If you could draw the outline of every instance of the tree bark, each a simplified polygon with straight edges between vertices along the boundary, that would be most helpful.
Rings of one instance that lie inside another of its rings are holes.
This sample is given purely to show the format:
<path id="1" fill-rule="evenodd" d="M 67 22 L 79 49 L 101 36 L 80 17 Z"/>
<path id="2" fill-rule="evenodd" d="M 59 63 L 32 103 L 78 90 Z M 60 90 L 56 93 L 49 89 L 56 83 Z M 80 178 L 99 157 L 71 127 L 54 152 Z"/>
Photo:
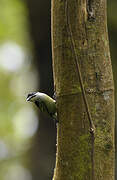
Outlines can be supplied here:
<path id="1" fill-rule="evenodd" d="M 114 91 L 112 69 L 109 49 L 106 14 L 106 1 L 96 0 L 82 0 L 84 1 L 76 0 L 52 0 L 52 48 L 53 60 L 54 82 L 57 98 L 57 105 L 59 122 L 57 128 L 57 145 L 56 166 L 53 179 L 54 180 L 114 180 Z M 93 123 L 95 128 L 94 137 L 92 135 L 89 115 L 87 111 L 87 105 Z M 84 98 L 83 93 L 83 89 L 86 97 Z M 78 76 L 81 72 L 81 78 Z M 83 88 L 80 85 L 83 83 Z M 87 102 L 85 103 L 85 98 Z"/>

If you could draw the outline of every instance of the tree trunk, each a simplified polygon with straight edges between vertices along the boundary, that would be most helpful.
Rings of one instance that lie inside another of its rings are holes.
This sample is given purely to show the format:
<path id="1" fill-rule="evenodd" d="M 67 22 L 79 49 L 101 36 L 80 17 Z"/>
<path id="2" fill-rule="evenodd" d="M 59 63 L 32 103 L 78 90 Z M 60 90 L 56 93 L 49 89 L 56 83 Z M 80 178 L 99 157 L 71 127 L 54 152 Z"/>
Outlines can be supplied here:
<path id="1" fill-rule="evenodd" d="M 53 179 L 54 180 L 114 180 L 114 93 L 112 69 L 111 64 L 108 40 L 106 12 L 106 1 L 96 0 L 82 0 L 84 1 L 76 0 L 52 0 L 52 43 L 53 59 L 54 81 L 57 97 L 58 118 L 59 122 L 57 128 L 57 145 L 56 166 Z M 91 131 L 95 126 L 95 131 Z"/>

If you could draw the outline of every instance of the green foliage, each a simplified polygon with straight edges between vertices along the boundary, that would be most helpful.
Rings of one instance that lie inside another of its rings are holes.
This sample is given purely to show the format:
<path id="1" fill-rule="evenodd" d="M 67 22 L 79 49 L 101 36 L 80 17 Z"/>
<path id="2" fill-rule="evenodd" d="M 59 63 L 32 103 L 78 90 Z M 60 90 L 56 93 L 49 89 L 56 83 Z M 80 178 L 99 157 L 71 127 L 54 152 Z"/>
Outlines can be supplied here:
<path id="1" fill-rule="evenodd" d="M 30 49 L 30 45 L 29 36 L 27 28 L 28 23 L 27 22 L 27 10 L 23 1 L 17 0 L 0 0 L 0 88 L 0 146 L 0 180 L 7 180 L 8 178 L 14 180 L 19 177 L 22 179 L 21 177 L 27 179 L 27 170 L 22 166 L 25 166 L 26 156 L 25 154 L 30 146 L 30 141 L 33 134 L 34 133 L 30 134 L 29 130 L 24 129 L 27 127 L 27 123 L 28 121 L 30 126 L 33 125 L 30 117 L 34 118 L 36 122 L 35 113 L 29 108 L 31 106 L 26 103 L 25 99 L 26 91 L 28 91 L 28 88 L 34 86 L 28 83 L 30 82 L 25 77 L 29 75 L 30 65 L 30 56 L 26 62 L 24 55 L 27 55 L 27 51 L 24 50 Z M 24 57 L 22 65 L 20 68 L 13 71 L 10 71 L 2 65 L 2 61 L 7 57 L 7 52 L 10 57 L 8 57 L 11 62 L 8 64 L 16 63 L 15 60 L 12 61 L 12 53 L 8 53 L 6 47 L 11 48 L 16 52 L 15 44 L 22 52 L 20 59 Z M 2 45 L 7 44 L 4 48 L 4 53 L 6 53 L 5 58 L 2 57 Z M 15 45 L 13 47 L 10 46 L 13 44 Z M 12 174 L 14 170 L 15 174 Z M 10 174 L 7 177 L 6 174 Z M 28 116 L 29 112 L 31 114 Z M 23 81 L 22 79 L 23 76 Z M 27 120 L 26 118 L 27 115 Z M 30 175 L 29 171 L 28 172 Z"/>
<path id="2" fill-rule="evenodd" d="M 26 44 L 27 46 L 26 42 L 28 41 L 29 44 L 28 38 L 28 35 L 26 29 L 24 31 L 24 27 L 25 29 L 27 23 L 26 19 L 27 15 L 27 11 L 25 6 L 23 2 L 24 1 L 14 0 L 0 0 L 0 41 L 1 43 L 5 41 L 6 40 L 10 40 L 14 41 L 23 45 Z"/>

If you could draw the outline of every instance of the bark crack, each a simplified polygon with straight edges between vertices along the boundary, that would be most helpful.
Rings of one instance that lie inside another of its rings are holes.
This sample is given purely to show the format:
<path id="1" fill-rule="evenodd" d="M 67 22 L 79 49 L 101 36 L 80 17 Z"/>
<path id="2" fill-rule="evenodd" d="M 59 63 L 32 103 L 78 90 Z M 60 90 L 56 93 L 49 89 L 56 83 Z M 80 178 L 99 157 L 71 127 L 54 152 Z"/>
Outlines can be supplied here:
<path id="1" fill-rule="evenodd" d="M 95 17 L 94 9 L 93 4 L 94 0 L 86 0 L 86 5 L 88 16 L 88 20 L 90 21 L 94 21 Z"/>

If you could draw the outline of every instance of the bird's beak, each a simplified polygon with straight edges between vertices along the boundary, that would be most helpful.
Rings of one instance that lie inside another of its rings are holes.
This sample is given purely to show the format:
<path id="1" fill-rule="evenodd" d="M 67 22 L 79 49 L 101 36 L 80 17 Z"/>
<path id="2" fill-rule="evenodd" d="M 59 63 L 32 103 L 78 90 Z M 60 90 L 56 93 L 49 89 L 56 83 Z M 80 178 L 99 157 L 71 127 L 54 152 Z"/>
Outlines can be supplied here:
<path id="1" fill-rule="evenodd" d="M 25 100 L 30 101 L 30 97 L 29 97 Z"/>

